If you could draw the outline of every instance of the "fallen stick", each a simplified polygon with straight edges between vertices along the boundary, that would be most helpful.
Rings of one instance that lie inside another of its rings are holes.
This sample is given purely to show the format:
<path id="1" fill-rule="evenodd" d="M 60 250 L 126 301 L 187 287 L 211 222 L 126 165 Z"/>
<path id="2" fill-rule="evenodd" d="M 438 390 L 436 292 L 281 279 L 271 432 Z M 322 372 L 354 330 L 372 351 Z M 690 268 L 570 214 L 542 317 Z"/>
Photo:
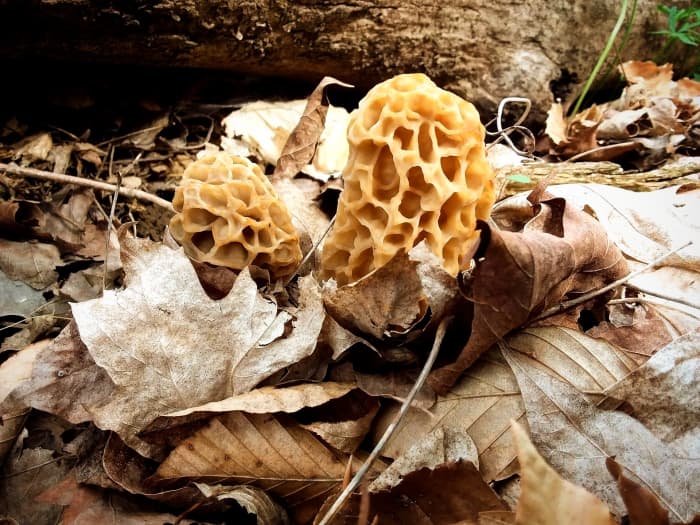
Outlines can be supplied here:
<path id="1" fill-rule="evenodd" d="M 122 187 L 118 188 L 114 185 L 107 183 L 64 174 L 59 174 L 31 168 L 19 166 L 13 163 L 8 164 L 0 163 L 0 170 L 11 175 L 38 178 L 51 181 L 69 184 L 74 184 L 114 193 L 118 190 L 119 194 L 129 198 L 134 198 L 150 202 L 166 209 L 175 212 L 170 202 L 157 196 L 141 190 Z"/>

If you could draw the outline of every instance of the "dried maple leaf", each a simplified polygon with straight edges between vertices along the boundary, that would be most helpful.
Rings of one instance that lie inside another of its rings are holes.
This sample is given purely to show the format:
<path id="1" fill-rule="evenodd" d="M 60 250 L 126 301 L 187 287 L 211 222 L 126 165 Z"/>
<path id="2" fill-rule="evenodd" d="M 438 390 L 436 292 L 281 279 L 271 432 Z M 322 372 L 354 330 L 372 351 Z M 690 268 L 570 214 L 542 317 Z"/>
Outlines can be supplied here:
<path id="1" fill-rule="evenodd" d="M 543 457 L 559 472 L 569 480 L 586 488 L 604 500 L 616 514 L 623 515 L 625 510 L 615 483 L 608 474 L 605 464 L 605 457 L 615 457 L 626 467 L 629 477 L 654 493 L 675 519 L 688 520 L 698 511 L 698 502 L 694 495 L 700 493 L 700 458 L 689 458 L 686 454 L 680 455 L 660 440 L 638 421 L 623 413 L 603 410 L 590 403 L 576 388 L 541 369 L 534 360 L 521 353 L 504 349 L 503 353 L 514 371 L 521 389 L 533 440 Z"/>
<path id="2" fill-rule="evenodd" d="M 528 438 L 525 430 L 513 421 L 512 432 L 516 444 L 521 471 L 521 495 L 518 501 L 515 520 L 516 525 L 559 525 L 564 523 L 574 525 L 615 525 L 616 523 L 607 506 L 595 496 L 581 487 L 575 485 L 562 478 L 539 454 Z"/>
<path id="3" fill-rule="evenodd" d="M 613 458 L 606 458 L 606 464 L 607 468 L 610 473 L 617 482 L 620 493 L 628 512 L 630 525 L 671 525 L 668 516 L 668 512 L 659 502 L 653 493 L 624 475 L 622 466 L 616 462 Z"/>
<path id="4" fill-rule="evenodd" d="M 560 301 L 568 295 L 584 293 L 598 288 L 627 274 L 627 265 L 621 253 L 609 239 L 598 221 L 558 197 L 531 205 L 511 200 L 508 207 L 495 207 L 493 219 L 502 224 L 515 224 L 518 231 L 504 231 L 484 225 L 485 239 L 479 260 L 468 281 L 462 287 L 463 294 L 475 303 L 470 338 L 456 360 L 433 371 L 429 379 L 430 384 L 437 392 L 444 393 L 453 385 L 461 373 L 492 345 L 513 330 L 524 325 L 529 318 Z"/>
<path id="5" fill-rule="evenodd" d="M 127 287 L 121 291 L 107 291 L 102 298 L 72 305 L 80 335 L 97 364 L 105 370 L 116 386 L 110 402 L 92 410 L 94 420 L 100 428 L 117 431 L 130 445 L 138 446 L 133 436 L 157 416 L 218 400 L 247 389 L 313 350 L 311 341 L 317 336 L 322 320 L 319 297 L 313 307 L 314 288 L 311 282 L 302 288 L 301 302 L 307 307 L 297 314 L 299 324 L 286 339 L 276 340 L 263 347 L 258 345 L 277 316 L 277 306 L 260 296 L 246 269 L 239 274 L 230 293 L 219 301 L 212 301 L 202 289 L 188 260 L 181 251 L 150 243 L 124 239 L 123 255 Z M 256 360 L 246 357 L 255 351 Z M 290 314 L 283 312 L 284 318 L 289 320 Z M 321 320 L 309 319 L 316 314 Z"/>

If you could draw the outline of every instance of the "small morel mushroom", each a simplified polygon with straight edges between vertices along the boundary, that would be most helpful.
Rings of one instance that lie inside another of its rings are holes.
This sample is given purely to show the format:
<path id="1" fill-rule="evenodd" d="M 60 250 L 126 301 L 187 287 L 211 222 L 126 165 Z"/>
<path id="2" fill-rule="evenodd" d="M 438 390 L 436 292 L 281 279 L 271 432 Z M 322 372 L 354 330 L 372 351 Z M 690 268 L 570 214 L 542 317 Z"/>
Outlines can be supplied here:
<path id="1" fill-rule="evenodd" d="M 183 247 L 188 256 L 198 261 L 239 270 L 251 264 L 267 269 L 273 278 L 284 278 L 292 275 L 302 258 L 298 234 L 293 226 L 286 206 L 277 196 L 271 184 L 258 166 L 244 158 L 232 156 L 224 151 L 207 155 L 188 166 L 173 199 L 173 206 L 178 213 L 170 220 L 170 233 Z"/>
<path id="2" fill-rule="evenodd" d="M 348 128 L 349 160 L 343 172 L 345 186 L 339 201 L 336 221 L 324 244 L 322 259 L 322 278 L 335 278 L 339 285 L 354 282 L 385 264 L 401 250 L 407 251 L 423 240 L 441 261 L 445 270 L 455 276 L 469 261 L 479 238 L 475 229 L 477 219 L 487 219 L 495 199 L 493 174 L 486 160 L 484 141 L 485 130 L 473 105 L 454 94 L 439 88 L 424 74 L 402 74 L 373 87 L 351 116 Z"/>

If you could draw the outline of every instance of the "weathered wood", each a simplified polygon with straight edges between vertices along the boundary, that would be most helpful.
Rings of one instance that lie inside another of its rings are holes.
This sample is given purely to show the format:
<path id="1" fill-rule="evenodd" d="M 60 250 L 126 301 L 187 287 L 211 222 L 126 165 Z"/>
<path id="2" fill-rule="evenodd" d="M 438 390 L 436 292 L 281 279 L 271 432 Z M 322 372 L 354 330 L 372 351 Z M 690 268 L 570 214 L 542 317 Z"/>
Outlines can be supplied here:
<path id="1" fill-rule="evenodd" d="M 561 162 L 549 163 L 543 162 L 503 167 L 496 170 L 497 187 L 502 188 L 500 197 L 504 197 L 532 189 L 537 182 L 553 173 L 555 174 L 550 184 L 583 183 L 595 183 L 611 185 L 634 191 L 649 191 L 665 187 L 687 183 L 700 183 L 700 158 L 692 158 L 688 157 L 679 162 L 671 162 L 657 169 L 639 173 L 631 172 L 626 172 L 617 164 L 610 162 L 575 162 L 571 163 Z M 532 181 L 527 183 L 509 180 L 512 175 L 519 175 L 529 177 Z"/>
<path id="2" fill-rule="evenodd" d="M 615 0 L 407 0 L 349 0 L 261 1 L 174 0 L 125 2 L 114 0 L 0 0 L 0 58 L 41 58 L 109 63 L 226 69 L 253 74 L 317 80 L 325 74 L 365 87 L 399 72 L 425 72 L 438 83 L 474 101 L 486 118 L 491 116 L 500 98 L 507 96 L 525 96 L 533 99 L 535 118 L 541 119 L 555 96 L 564 97 L 584 81 L 591 70 L 616 20 L 621 3 Z M 620 54 L 622 58 L 645 59 L 659 48 L 660 39 L 649 33 L 666 23 L 656 8 L 657 0 L 638 0 L 631 37 Z"/>

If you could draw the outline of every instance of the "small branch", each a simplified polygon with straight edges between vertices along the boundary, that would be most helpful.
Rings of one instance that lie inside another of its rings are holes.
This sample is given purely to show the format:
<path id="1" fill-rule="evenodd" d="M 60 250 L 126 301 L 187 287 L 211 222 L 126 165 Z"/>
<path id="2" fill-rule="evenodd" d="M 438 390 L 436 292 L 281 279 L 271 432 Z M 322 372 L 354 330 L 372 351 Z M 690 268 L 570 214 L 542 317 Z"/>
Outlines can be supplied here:
<path id="1" fill-rule="evenodd" d="M 0 170 L 12 175 L 37 178 L 68 184 L 74 184 L 114 193 L 117 189 L 115 185 L 93 180 L 62 174 L 58 174 L 32 168 L 21 167 L 13 163 L 10 164 L 0 163 Z M 166 209 L 170 211 L 174 211 L 172 204 L 168 201 L 157 196 L 138 189 L 124 188 L 119 188 L 119 194 L 129 198 L 134 198 L 150 202 Z"/>
<path id="2" fill-rule="evenodd" d="M 451 318 L 443 318 L 437 329 L 432 349 L 419 376 L 408 395 L 404 400 L 400 410 L 386 430 L 368 457 L 350 482 L 343 490 L 330 508 L 318 523 L 318 525 L 328 525 L 338 512 L 369 470 L 373 463 L 380 454 L 397 429 L 399 424 L 403 420 L 418 392 L 422 387 L 431 370 L 436 358 L 447 328 Z"/>
<path id="3" fill-rule="evenodd" d="M 679 251 L 693 244 L 693 241 L 689 241 L 683 245 L 678 247 L 659 257 L 642 268 L 636 271 L 631 273 L 626 276 L 611 283 L 604 287 L 571 300 L 563 302 L 558 305 L 546 310 L 529 322 L 535 322 L 567 310 L 572 307 L 586 302 L 609 291 L 643 273 L 652 268 L 667 258 Z"/>

